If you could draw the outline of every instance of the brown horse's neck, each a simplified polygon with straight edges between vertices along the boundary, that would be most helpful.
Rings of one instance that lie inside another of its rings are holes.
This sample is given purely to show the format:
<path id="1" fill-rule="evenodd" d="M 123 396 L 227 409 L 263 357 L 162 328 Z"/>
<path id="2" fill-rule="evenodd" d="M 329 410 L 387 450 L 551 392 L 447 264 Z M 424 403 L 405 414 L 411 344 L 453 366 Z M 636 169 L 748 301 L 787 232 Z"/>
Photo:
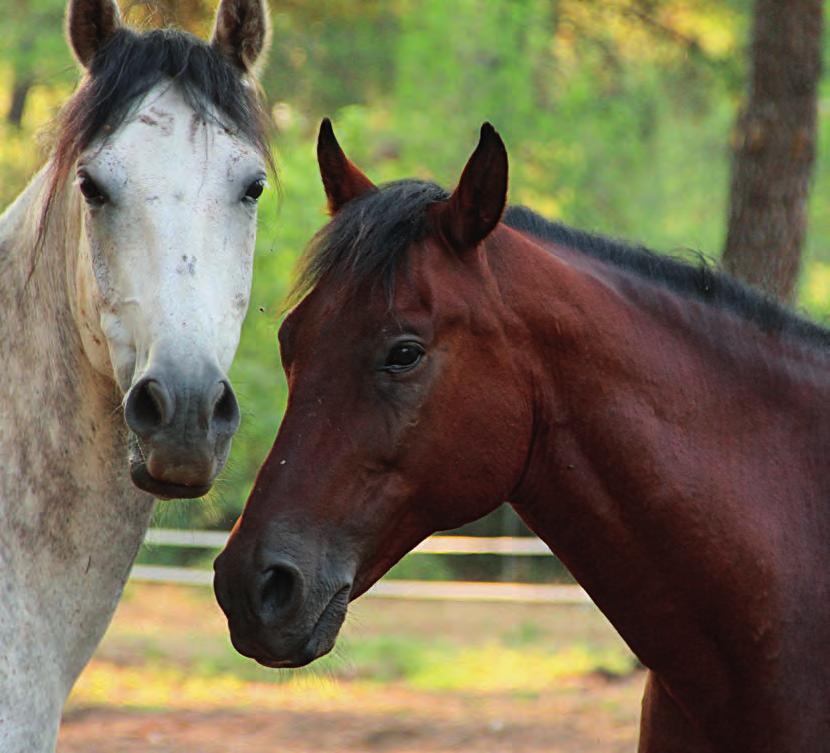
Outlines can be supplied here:
<path id="1" fill-rule="evenodd" d="M 808 589 L 829 587 L 798 577 L 826 553 L 830 532 L 828 454 L 830 450 L 830 359 L 807 344 L 781 342 L 734 313 L 680 295 L 633 274 L 563 248 L 543 249 L 529 242 L 508 261 L 489 256 L 503 296 L 527 328 L 518 342 L 517 358 L 526 362 L 534 407 L 533 441 L 526 468 L 512 498 L 515 508 L 570 569 L 645 664 L 657 672 L 676 697 L 713 710 L 729 702 L 743 673 L 765 669 L 747 666 L 761 655 L 782 652 L 775 615 L 796 606 Z M 774 683 L 776 668 L 772 663 L 766 680 Z"/>

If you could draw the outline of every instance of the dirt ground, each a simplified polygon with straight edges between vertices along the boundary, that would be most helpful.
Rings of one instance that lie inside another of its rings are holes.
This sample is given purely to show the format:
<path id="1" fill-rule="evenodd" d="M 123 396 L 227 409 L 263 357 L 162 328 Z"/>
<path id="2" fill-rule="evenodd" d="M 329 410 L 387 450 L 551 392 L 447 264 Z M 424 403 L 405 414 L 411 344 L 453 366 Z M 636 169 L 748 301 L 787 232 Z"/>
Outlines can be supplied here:
<path id="1" fill-rule="evenodd" d="M 630 753 L 636 749 L 638 707 L 643 678 L 636 676 L 615 683 L 595 677 L 570 682 L 559 694 L 526 699 L 504 696 L 476 697 L 386 689 L 374 699 L 360 698 L 359 709 L 351 708 L 348 692 L 339 701 L 317 704 L 316 708 L 269 710 L 180 710 L 169 712 L 126 711 L 104 707 L 70 712 L 63 722 L 59 753 L 136 753 L 147 751 L 162 753 L 348 753 L 376 751 L 386 753 L 492 753 L 498 752 L 535 753 Z"/>
<path id="2" fill-rule="evenodd" d="M 157 589 L 134 594 L 123 602 L 109 633 L 66 708 L 57 753 L 450 753 L 632 753 L 636 748 L 640 698 L 644 679 L 641 670 L 619 677 L 598 672 L 562 678 L 541 690 L 482 691 L 478 689 L 423 689 L 401 680 L 371 682 L 309 677 L 304 683 L 276 684 L 241 675 L 230 681 L 227 671 L 199 682 L 197 690 L 183 684 L 158 689 L 141 686 L 165 681 L 169 658 L 159 646 L 171 646 L 171 657 L 186 657 L 188 649 L 208 650 L 225 626 L 206 601 L 197 603 L 179 593 Z M 593 640 L 618 641 L 599 616 L 552 611 L 547 607 L 392 603 L 366 600 L 357 610 L 358 630 L 371 636 L 377 632 L 439 626 L 443 636 L 473 644 L 493 631 L 495 624 L 532 624 L 568 642 L 569 632 L 593 635 Z M 150 633 L 160 641 L 159 645 L 146 643 Z M 136 644 L 137 630 L 145 642 Z"/>

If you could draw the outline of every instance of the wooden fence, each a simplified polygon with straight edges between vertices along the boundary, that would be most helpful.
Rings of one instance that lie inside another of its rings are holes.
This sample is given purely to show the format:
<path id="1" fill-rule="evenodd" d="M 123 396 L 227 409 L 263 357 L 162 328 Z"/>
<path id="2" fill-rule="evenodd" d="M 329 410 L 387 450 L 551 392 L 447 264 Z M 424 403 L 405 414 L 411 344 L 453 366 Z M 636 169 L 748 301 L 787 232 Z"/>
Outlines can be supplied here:
<path id="1" fill-rule="evenodd" d="M 366 595 L 371 597 L 439 600 L 544 603 L 580 605 L 592 603 L 585 591 L 577 585 L 559 585 L 504 582 L 432 581 L 385 579 L 374 585 Z M 426 540 L 413 550 L 413 554 L 440 554 L 463 555 L 481 554 L 505 556 L 533 556 L 550 555 L 549 549 L 541 540 L 529 537 L 480 537 L 436 535 Z M 229 536 L 224 532 L 150 528 L 145 538 L 145 544 L 157 546 L 192 547 L 210 549 L 221 549 Z M 193 585 L 211 585 L 213 572 L 203 569 L 147 565 L 134 565 L 131 576 L 132 580 Z"/>

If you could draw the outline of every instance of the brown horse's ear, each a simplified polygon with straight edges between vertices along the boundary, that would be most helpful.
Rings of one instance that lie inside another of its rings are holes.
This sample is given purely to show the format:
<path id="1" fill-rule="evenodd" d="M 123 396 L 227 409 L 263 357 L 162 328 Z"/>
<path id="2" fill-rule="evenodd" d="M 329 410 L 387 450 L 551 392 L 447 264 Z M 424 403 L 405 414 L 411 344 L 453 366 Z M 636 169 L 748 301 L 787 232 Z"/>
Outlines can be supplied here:
<path id="1" fill-rule="evenodd" d="M 66 18 L 66 33 L 72 50 L 77 60 L 84 68 L 89 69 L 96 54 L 114 34 L 120 26 L 120 13 L 115 0 L 70 0 L 67 7 Z"/>
<path id="2" fill-rule="evenodd" d="M 375 185 L 346 156 L 337 142 L 330 120 L 326 118 L 321 122 L 317 146 L 317 157 L 322 180 L 328 201 L 328 208 L 331 215 L 336 214 L 345 203 L 370 190 L 375 190 Z"/>
<path id="3" fill-rule="evenodd" d="M 505 146 L 500 136 L 490 123 L 484 123 L 481 128 L 479 144 L 467 162 L 457 187 L 448 201 L 441 207 L 438 220 L 445 236 L 452 246 L 461 252 L 473 248 L 489 235 L 499 222 L 506 203 L 508 180 L 508 160 Z"/>
<path id="4" fill-rule="evenodd" d="M 239 70 L 244 73 L 256 73 L 258 63 L 262 62 L 270 44 L 271 31 L 269 14 L 263 0 L 221 0 L 217 9 L 211 40 L 211 45 Z"/>

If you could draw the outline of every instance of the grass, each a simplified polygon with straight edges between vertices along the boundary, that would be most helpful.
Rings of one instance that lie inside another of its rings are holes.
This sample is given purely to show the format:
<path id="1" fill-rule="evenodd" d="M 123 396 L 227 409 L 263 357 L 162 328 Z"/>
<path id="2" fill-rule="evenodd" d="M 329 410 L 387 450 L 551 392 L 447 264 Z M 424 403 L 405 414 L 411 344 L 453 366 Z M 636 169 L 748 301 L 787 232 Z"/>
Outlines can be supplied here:
<path id="1" fill-rule="evenodd" d="M 556 688 L 565 679 L 599 673 L 606 677 L 627 675 L 635 669 L 635 659 L 595 609 L 586 607 L 550 607 L 542 605 L 503 605 L 409 602 L 393 600 L 363 599 L 356 604 L 333 654 L 300 671 L 269 670 L 237 654 L 228 641 L 224 621 L 207 589 L 131 584 L 95 659 L 83 673 L 70 698 L 69 708 L 111 705 L 144 709 L 284 705 L 287 699 L 319 701 L 348 687 L 348 693 L 371 692 L 390 685 L 428 692 L 495 693 L 527 697 Z"/>

